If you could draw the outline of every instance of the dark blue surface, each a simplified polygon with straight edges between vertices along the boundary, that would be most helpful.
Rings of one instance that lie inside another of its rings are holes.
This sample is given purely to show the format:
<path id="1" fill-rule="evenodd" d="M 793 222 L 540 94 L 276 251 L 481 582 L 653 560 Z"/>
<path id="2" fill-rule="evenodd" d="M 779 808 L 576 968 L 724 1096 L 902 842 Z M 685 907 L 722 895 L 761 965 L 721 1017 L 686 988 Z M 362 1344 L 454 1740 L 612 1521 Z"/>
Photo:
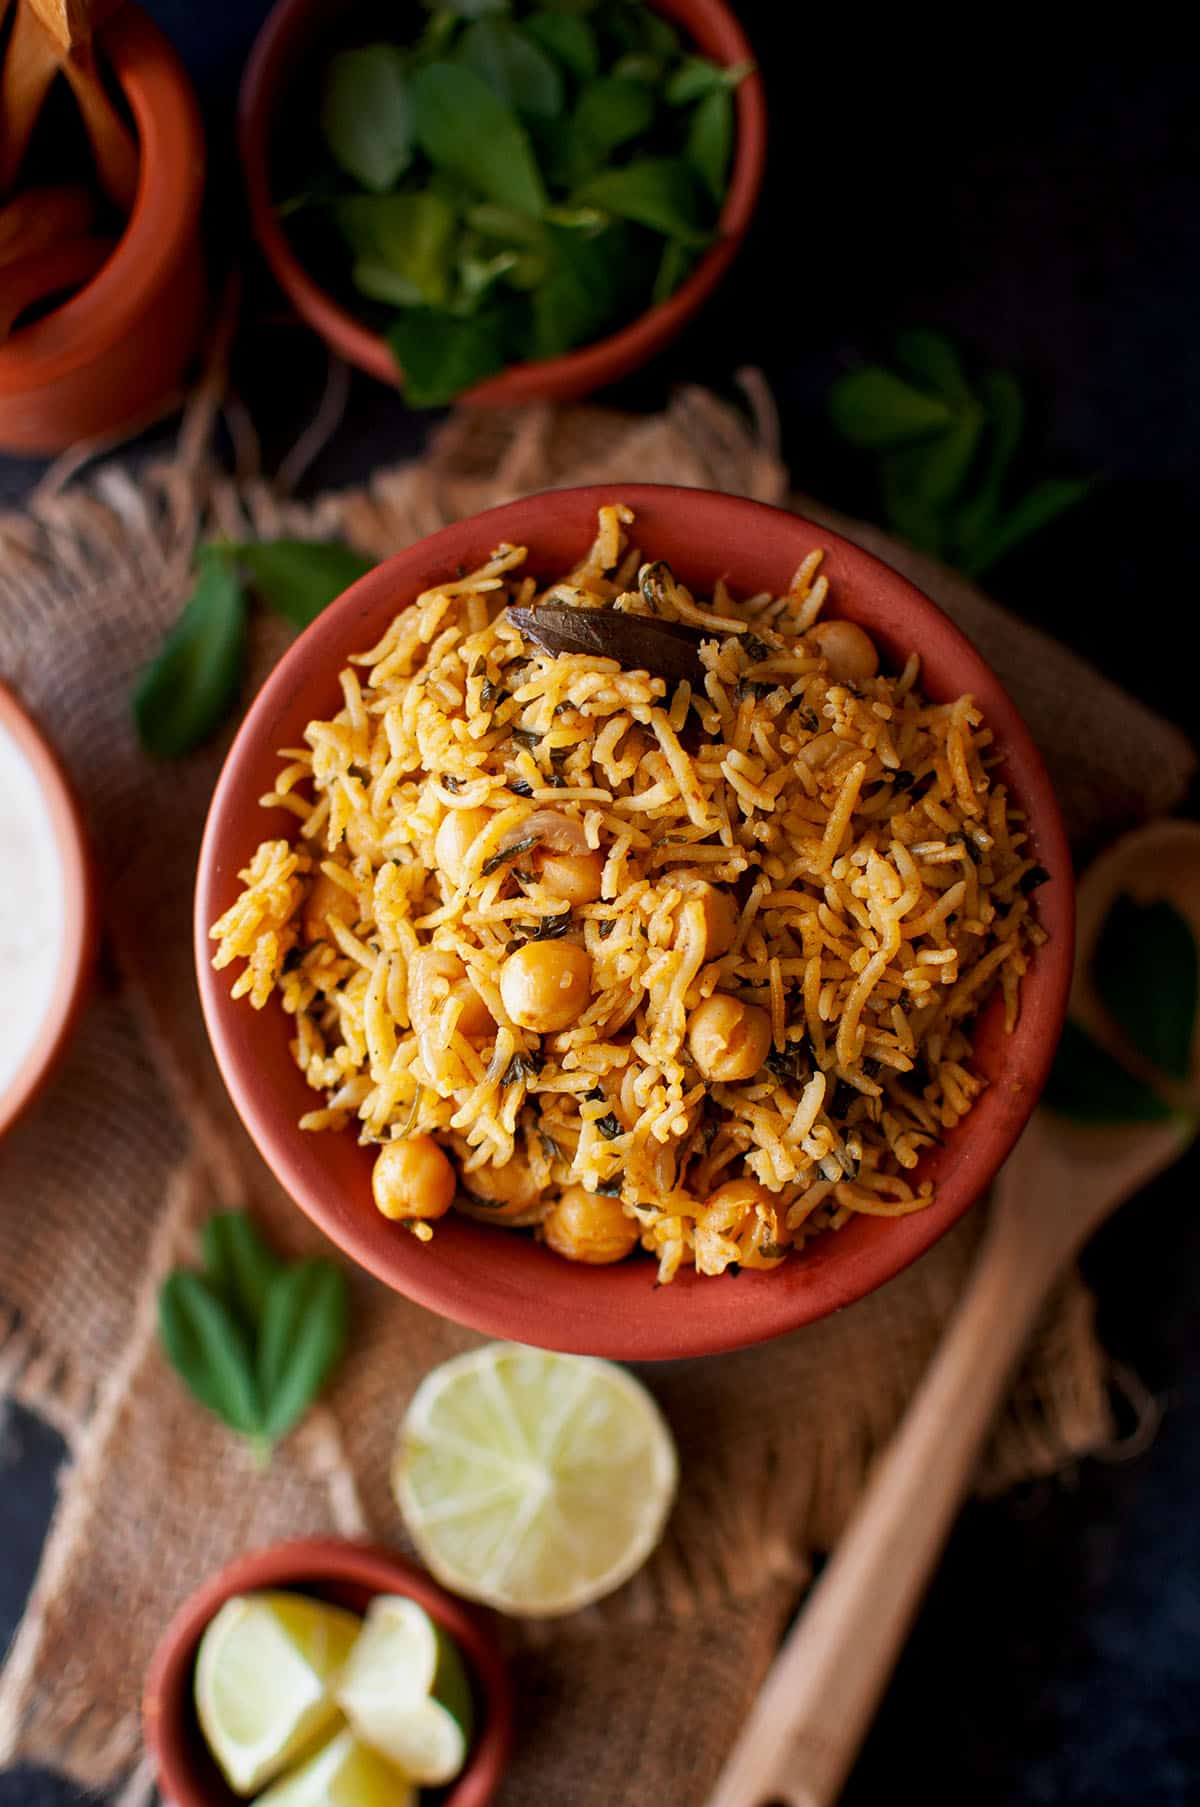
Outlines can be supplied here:
<path id="1" fill-rule="evenodd" d="M 1177 47 L 1147 31 L 1110 48 L 1093 32 L 1061 55 L 1016 31 L 985 43 L 982 19 L 935 47 L 905 30 L 892 43 L 858 10 L 832 21 L 758 0 L 740 7 L 767 74 L 773 121 L 771 172 L 763 208 L 733 279 L 677 348 L 615 398 L 637 407 L 659 401 L 673 382 L 695 378 L 728 389 L 740 363 L 764 367 L 781 407 L 786 450 L 797 484 L 849 509 L 870 510 L 869 483 L 828 434 L 822 404 L 832 377 L 851 357 L 883 348 L 895 323 L 939 324 L 962 336 L 980 359 L 1016 368 L 1031 381 L 1049 467 L 1104 476 L 1095 500 L 990 575 L 992 591 L 1195 730 L 1194 675 L 1181 642 L 1200 590 L 1195 524 L 1200 368 L 1195 348 L 1200 271 L 1193 72 Z M 964 1514 L 846 1798 L 850 1807 L 873 1807 L 897 1794 L 995 1807 L 1184 1807 L 1200 1799 L 1200 1332 L 1199 1161 L 1194 1157 L 1105 1229 L 1087 1256 L 1107 1346 L 1142 1377 L 1166 1409 L 1158 1440 L 1130 1461 L 1103 1463 Z M 16 1414 L 0 1472 L 0 1640 L 14 1626 L 33 1572 L 61 1452 L 54 1435 Z M 284 325 L 265 284 L 239 362 L 239 379 L 260 421 L 269 416 L 268 458 L 289 444 L 319 397 L 324 359 L 302 332 Z M 150 7 L 185 53 L 225 146 L 236 74 L 264 5 L 152 0 Z M 425 427 L 390 394 L 356 379 L 346 425 L 312 474 L 312 483 L 344 483 L 416 446 Z M 0 1807 L 65 1807 L 79 1795 L 52 1779 L 0 1776 Z M 218 148 L 213 238 L 228 247 L 237 209 L 219 194 L 233 160 Z M 0 461 L 0 491 L 19 494 L 34 469 Z"/>

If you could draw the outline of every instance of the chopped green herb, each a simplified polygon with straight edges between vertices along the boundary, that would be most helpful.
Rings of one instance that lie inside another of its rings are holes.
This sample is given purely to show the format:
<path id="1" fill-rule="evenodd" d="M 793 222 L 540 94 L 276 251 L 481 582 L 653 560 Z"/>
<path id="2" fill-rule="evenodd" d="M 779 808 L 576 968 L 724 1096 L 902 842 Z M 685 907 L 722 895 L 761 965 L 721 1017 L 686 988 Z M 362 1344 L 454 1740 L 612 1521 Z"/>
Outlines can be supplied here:
<path id="1" fill-rule="evenodd" d="M 1024 873 L 1018 882 L 1018 889 L 1027 895 L 1051 880 L 1051 874 L 1041 865 L 1035 864 Z"/>
<path id="2" fill-rule="evenodd" d="M 615 1139 L 624 1133 L 622 1127 L 613 1113 L 609 1113 L 596 1120 L 595 1126 L 601 1135 L 607 1140 Z"/>
<path id="3" fill-rule="evenodd" d="M 482 866 L 481 875 L 487 877 L 505 865 L 510 863 L 522 854 L 538 844 L 538 836 L 532 836 L 511 844 L 490 857 Z"/>

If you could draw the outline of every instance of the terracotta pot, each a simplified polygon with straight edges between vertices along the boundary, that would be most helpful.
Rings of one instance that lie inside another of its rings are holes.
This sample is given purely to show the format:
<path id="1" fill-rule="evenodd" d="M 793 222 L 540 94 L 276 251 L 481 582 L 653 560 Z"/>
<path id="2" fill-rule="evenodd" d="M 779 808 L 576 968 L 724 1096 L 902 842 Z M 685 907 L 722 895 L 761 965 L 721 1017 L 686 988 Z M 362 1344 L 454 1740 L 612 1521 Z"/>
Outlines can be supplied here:
<path id="1" fill-rule="evenodd" d="M 362 1613 L 377 1594 L 400 1594 L 414 1599 L 449 1633 L 463 1655 L 475 1696 L 477 1720 L 473 1743 L 462 1776 L 437 1797 L 444 1807 L 483 1807 L 492 1798 L 508 1760 L 512 1737 L 512 1695 L 506 1667 L 484 1618 L 436 1585 L 426 1573 L 387 1549 L 330 1538 L 315 1538 L 282 1543 L 238 1559 L 215 1575 L 183 1604 L 163 1635 L 151 1663 L 144 1688 L 142 1711 L 145 1742 L 155 1761 L 160 1792 L 175 1807 L 236 1807 L 238 1799 L 224 1782 L 202 1736 L 193 1705 L 193 1667 L 202 1634 L 221 1606 L 232 1596 L 262 1589 L 293 1590 Z"/>
<path id="2" fill-rule="evenodd" d="M 198 345 L 207 306 L 199 223 L 205 161 L 203 129 L 190 81 L 166 37 L 131 0 L 127 1 L 99 33 L 100 50 L 127 102 L 136 127 L 140 156 L 139 183 L 133 211 L 111 257 L 88 284 L 66 302 L 0 346 L 0 448 L 19 453 L 52 453 L 80 439 L 106 434 L 143 417 L 176 388 Z"/>
<path id="3" fill-rule="evenodd" d="M 52 747 L 4 685 L 0 682 L 0 724 L 16 742 L 32 768 L 53 831 L 61 868 L 64 904 L 63 940 L 56 984 L 35 1041 L 18 1077 L 0 1095 L 0 1138 L 40 1093 L 65 1049 L 85 999 L 94 964 L 97 936 L 93 869 L 81 815 L 67 779 Z"/>
<path id="4" fill-rule="evenodd" d="M 385 340 L 325 292 L 301 264 L 277 218 L 271 190 L 270 150 L 273 130 L 299 67 L 333 22 L 345 18 L 343 0 L 279 0 L 256 42 L 244 76 L 239 107 L 239 137 L 253 232 L 271 269 L 299 315 L 345 359 L 384 383 L 403 385 L 393 356 Z M 719 237 L 674 295 L 611 335 L 556 358 L 516 365 L 466 391 L 458 400 L 469 405 L 497 407 L 540 400 L 570 401 L 617 381 L 647 363 L 672 341 L 713 292 L 732 262 L 753 216 L 763 176 L 767 136 L 765 90 L 756 72 L 738 86 L 735 148 L 729 188 L 719 222 Z M 679 25 L 702 53 L 727 66 L 752 59 L 752 49 L 733 10 L 721 0 L 653 0 L 656 9 Z"/>
<path id="5" fill-rule="evenodd" d="M 972 645 L 932 602 L 890 567 L 828 530 L 771 506 L 702 491 L 632 483 L 543 493 L 454 524 L 381 564 L 327 609 L 286 654 L 251 707 L 217 785 L 200 857 L 195 930 L 199 982 L 209 1034 L 232 1098 L 259 1149 L 296 1202 L 347 1254 L 401 1293 L 450 1318 L 493 1335 L 564 1350 L 631 1359 L 695 1356 L 763 1341 L 850 1304 L 900 1271 L 935 1242 L 983 1192 L 1022 1130 L 1044 1081 L 1062 1025 L 1072 965 L 1073 889 L 1069 851 L 1049 778 L 1014 705 Z M 923 686 L 934 700 L 971 692 L 988 718 L 1015 806 L 1026 812 L 1034 855 L 1053 876 L 1035 895 L 1049 941 L 1032 958 L 1014 1034 L 1004 1033 L 998 997 L 975 1026 L 976 1059 L 991 1083 L 967 1118 L 923 1159 L 916 1177 L 934 1180 L 938 1197 L 929 1209 L 898 1219 L 858 1217 L 772 1272 L 710 1278 L 684 1269 L 669 1287 L 654 1287 L 655 1263 L 640 1254 L 612 1267 L 589 1268 L 563 1261 L 530 1236 L 450 1214 L 426 1245 L 377 1213 L 369 1191 L 372 1155 L 349 1134 L 304 1134 L 296 1125 L 313 1098 L 289 1052 L 292 1022 L 276 1004 L 257 1012 L 230 998 L 231 974 L 212 971 L 207 929 L 239 893 L 238 873 L 263 838 L 294 835 L 295 818 L 257 806 L 278 771 L 277 748 L 297 744 L 307 723 L 342 707 L 337 675 L 348 653 L 373 644 L 397 611 L 449 573 L 481 563 L 501 541 L 530 547 L 530 567 L 546 579 L 571 567 L 590 543 L 598 507 L 619 499 L 635 509 L 637 543 L 703 593 L 725 574 L 740 593 L 781 592 L 808 551 L 823 547 L 836 612 L 862 624 L 897 669 L 914 648 L 922 655 Z"/>

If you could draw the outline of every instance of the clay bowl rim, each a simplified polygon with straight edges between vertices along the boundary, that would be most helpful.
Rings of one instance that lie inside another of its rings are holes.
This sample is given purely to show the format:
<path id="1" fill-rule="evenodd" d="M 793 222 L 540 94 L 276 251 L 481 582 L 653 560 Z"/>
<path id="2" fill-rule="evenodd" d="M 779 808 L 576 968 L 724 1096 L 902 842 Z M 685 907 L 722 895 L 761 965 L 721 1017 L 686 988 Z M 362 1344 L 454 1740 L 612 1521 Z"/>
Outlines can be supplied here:
<path id="1" fill-rule="evenodd" d="M 93 279 L 62 305 L 0 347 L 0 398 L 48 385 L 96 357 L 131 328 L 174 273 L 198 227 L 205 172 L 205 139 L 194 90 L 180 59 L 164 32 L 132 0 L 128 0 L 101 30 L 98 41 L 132 113 L 137 131 L 140 173 L 133 208 L 112 253 Z"/>
<path id="2" fill-rule="evenodd" d="M 985 1190 L 1024 1127 L 1044 1083 L 1062 1026 L 1072 970 L 1074 911 L 1070 854 L 1051 784 L 1028 732 L 994 672 L 936 605 L 893 569 L 840 535 L 791 513 L 746 499 L 670 486 L 608 484 L 545 492 L 453 524 L 376 567 L 333 604 L 287 653 L 252 704 L 217 783 L 199 861 L 195 931 L 199 985 L 209 1035 L 235 1107 L 284 1188 L 345 1253 L 390 1286 L 436 1312 L 486 1334 L 567 1351 L 629 1360 L 681 1358 L 722 1352 L 770 1339 L 849 1305 L 899 1273 L 944 1234 Z M 1039 918 L 1051 937 L 1030 961 L 1017 1029 L 1007 1037 L 999 1026 L 999 999 L 982 1014 L 975 1040 L 993 1080 L 972 1112 L 924 1165 L 939 1190 L 932 1207 L 899 1219 L 858 1218 L 776 1271 L 702 1278 L 687 1269 L 668 1288 L 654 1289 L 650 1258 L 638 1256 L 614 1267 L 579 1269 L 510 1231 L 448 1217 L 425 1245 L 378 1217 L 369 1195 L 369 1156 L 350 1139 L 342 1153 L 315 1146 L 328 1138 L 303 1136 L 288 1113 L 307 1108 L 303 1080 L 291 1063 L 282 1011 L 273 1026 L 229 995 L 231 974 L 212 971 L 207 929 L 237 893 L 236 873 L 264 836 L 289 833 L 290 816 L 270 817 L 256 805 L 278 764 L 272 750 L 293 743 L 320 699 L 339 707 L 336 673 L 348 652 L 373 642 L 396 609 L 460 564 L 479 564 L 502 539 L 528 545 L 534 570 L 551 558 L 560 570 L 589 543 L 597 507 L 619 499 L 633 508 L 646 555 L 674 557 L 682 576 L 728 571 L 735 588 L 783 583 L 809 549 L 822 546 L 833 585 L 833 612 L 859 621 L 877 636 L 890 663 L 921 650 L 934 696 L 972 692 L 995 734 L 1016 801 L 1028 812 L 1032 853 L 1053 876 L 1037 892 Z M 263 1076 L 268 1053 L 276 1060 L 271 1081 Z"/>
<path id="3" fill-rule="evenodd" d="M 0 720 L 30 764 L 51 823 L 61 869 L 64 898 L 63 942 L 51 1002 L 19 1076 L 0 1094 L 0 1139 L 17 1122 L 48 1082 L 67 1045 L 85 999 L 95 957 L 97 936 L 94 869 L 82 815 L 66 772 L 50 741 L 6 684 L 0 680 Z"/>
<path id="4" fill-rule="evenodd" d="M 241 1556 L 214 1573 L 180 1605 L 160 1639 L 147 1672 L 141 1703 L 145 1741 L 155 1761 L 160 1786 L 177 1807 L 231 1807 L 235 1800 L 208 1757 L 211 1774 L 198 1776 L 191 1748 L 194 1740 L 203 1746 L 192 1703 L 193 1669 L 200 1639 L 221 1606 L 234 1595 L 265 1589 L 359 1591 L 367 1598 L 394 1592 L 414 1599 L 449 1632 L 463 1654 L 483 1717 L 461 1776 L 439 1796 L 444 1807 L 486 1807 L 509 1761 L 513 1735 L 513 1691 L 507 1665 L 483 1615 L 439 1586 L 422 1568 L 381 1544 L 330 1537 L 294 1538 Z"/>
<path id="5" fill-rule="evenodd" d="M 757 204 L 765 170 L 767 135 L 765 86 L 757 66 L 738 87 L 733 167 L 717 230 L 719 235 L 675 294 L 609 335 L 555 358 L 514 364 L 463 393 L 458 403 L 487 406 L 589 393 L 646 361 L 676 335 L 716 289 L 745 237 Z M 385 340 L 363 324 L 310 275 L 278 221 L 271 196 L 269 152 L 282 86 L 305 52 L 322 16 L 334 12 L 333 0 L 278 0 L 257 36 L 243 76 L 238 105 L 238 137 L 248 206 L 255 238 L 275 278 L 305 322 L 354 365 L 391 387 L 404 385 Z M 755 59 L 738 17 L 724 0 L 653 0 L 703 48 L 727 65 Z"/>

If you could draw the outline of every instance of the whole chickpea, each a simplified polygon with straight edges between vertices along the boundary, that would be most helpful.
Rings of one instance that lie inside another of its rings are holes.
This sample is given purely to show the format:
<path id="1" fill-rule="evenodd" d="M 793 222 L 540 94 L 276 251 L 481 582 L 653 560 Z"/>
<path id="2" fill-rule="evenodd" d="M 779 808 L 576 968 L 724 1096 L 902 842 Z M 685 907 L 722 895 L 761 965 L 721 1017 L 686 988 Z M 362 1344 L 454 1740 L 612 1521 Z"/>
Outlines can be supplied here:
<path id="1" fill-rule="evenodd" d="M 769 1191 L 758 1182 L 749 1178 L 731 1180 L 719 1188 L 707 1201 L 708 1205 L 723 1212 L 741 1211 L 731 1234 L 740 1247 L 739 1263 L 742 1267 L 767 1271 L 777 1266 L 786 1256 L 762 1254 L 760 1246 L 765 1237 L 758 1228 L 762 1223 L 760 1208 L 770 1212 L 770 1222 L 775 1223 L 775 1201 Z"/>
<path id="2" fill-rule="evenodd" d="M 877 673 L 879 666 L 878 654 L 873 642 L 864 630 L 852 622 L 838 619 L 819 622 L 811 629 L 806 637 L 816 650 L 829 663 L 830 676 L 836 680 L 853 682 L 871 678 Z"/>
<path id="3" fill-rule="evenodd" d="M 409 972 L 409 1013 L 414 1028 L 420 1035 L 428 1029 L 445 996 L 453 996 L 462 1002 L 457 1025 L 459 1031 L 469 1039 L 492 1033 L 496 1025 L 483 1000 L 469 982 L 463 962 L 452 951 L 441 949 L 423 949 L 412 957 Z"/>
<path id="4" fill-rule="evenodd" d="M 540 882 L 553 895 L 575 906 L 597 901 L 601 894 L 604 859 L 599 850 L 578 854 L 559 854 L 547 851 L 537 856 L 536 867 Z"/>
<path id="5" fill-rule="evenodd" d="M 505 960 L 500 972 L 500 990 L 504 1005 L 512 1021 L 539 1034 L 563 1030 L 578 1019 L 590 995 L 591 960 L 586 950 L 569 941 L 548 940 L 528 942 Z"/>
<path id="6" fill-rule="evenodd" d="M 526 1216 L 536 1208 L 542 1196 L 539 1185 L 524 1154 L 517 1152 L 504 1165 L 488 1165 L 462 1174 L 462 1186 L 479 1204 L 488 1221 L 502 1222 Z"/>
<path id="7" fill-rule="evenodd" d="M 435 840 L 435 857 L 439 869 L 455 887 L 461 884 L 465 875 L 465 863 L 470 847 L 491 819 L 491 812 L 483 809 L 449 810 L 438 828 Z"/>
<path id="8" fill-rule="evenodd" d="M 451 1206 L 457 1189 L 455 1170 L 447 1155 L 429 1135 L 419 1135 L 386 1143 L 376 1158 L 372 1174 L 372 1190 L 375 1203 L 381 1214 L 392 1220 L 441 1218 Z"/>
<path id="9" fill-rule="evenodd" d="M 303 909 L 303 927 L 305 939 L 310 943 L 329 938 L 325 919 L 331 915 L 348 926 L 354 922 L 358 914 L 358 907 L 353 895 L 322 871 L 318 871 L 312 879 Z"/>
<path id="10" fill-rule="evenodd" d="M 567 1259 L 594 1265 L 610 1264 L 625 1258 L 637 1244 L 642 1231 L 636 1220 L 625 1214 L 619 1199 L 589 1192 L 581 1185 L 572 1185 L 564 1189 L 542 1225 L 545 1240 L 555 1252 Z"/>
<path id="11" fill-rule="evenodd" d="M 736 900 L 730 892 L 703 881 L 690 895 L 699 896 L 705 914 L 706 958 L 715 959 L 727 951 L 735 941 L 740 914 Z"/>
<path id="12" fill-rule="evenodd" d="M 688 1032 L 689 1047 L 703 1077 L 718 1083 L 729 1083 L 747 1079 L 759 1071 L 771 1046 L 771 1022 L 767 1011 L 718 991 L 692 1011 Z"/>

